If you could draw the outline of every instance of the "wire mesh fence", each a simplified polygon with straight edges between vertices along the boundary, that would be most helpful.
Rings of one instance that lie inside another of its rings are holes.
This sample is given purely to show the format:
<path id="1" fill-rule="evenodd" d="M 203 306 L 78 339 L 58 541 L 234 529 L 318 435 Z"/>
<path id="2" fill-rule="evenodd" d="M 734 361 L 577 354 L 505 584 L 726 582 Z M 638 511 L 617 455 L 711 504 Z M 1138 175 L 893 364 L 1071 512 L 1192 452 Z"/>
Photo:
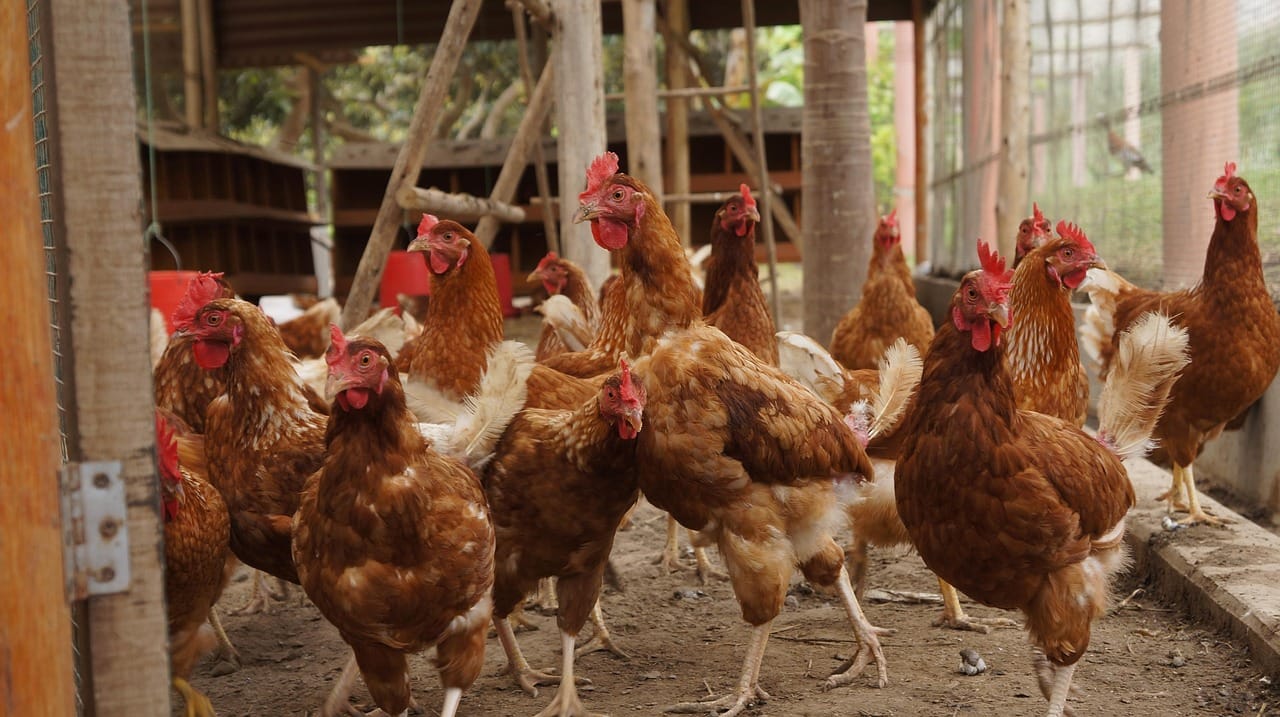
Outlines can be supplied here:
<path id="1" fill-rule="evenodd" d="M 1280 298 L 1280 119 L 1274 110 L 1280 93 L 1280 48 L 1272 39 L 1280 24 L 1280 4 L 1265 0 L 1204 3 L 1173 0 L 1051 0 L 1031 5 L 1029 194 L 1051 219 L 1074 220 L 1086 230 L 1110 266 L 1142 285 L 1167 288 L 1192 282 L 1199 276 L 1212 225 L 1212 208 L 1206 196 L 1226 161 L 1234 161 L 1259 198 L 1259 243 L 1272 295 Z M 975 235 L 992 230 L 995 198 L 983 185 L 993 187 L 999 146 L 999 30 L 992 45 L 984 43 L 984 31 L 1001 26 L 989 3 L 942 0 L 928 22 L 925 51 L 930 125 L 930 248 L 935 271 L 954 275 L 972 267 Z"/>

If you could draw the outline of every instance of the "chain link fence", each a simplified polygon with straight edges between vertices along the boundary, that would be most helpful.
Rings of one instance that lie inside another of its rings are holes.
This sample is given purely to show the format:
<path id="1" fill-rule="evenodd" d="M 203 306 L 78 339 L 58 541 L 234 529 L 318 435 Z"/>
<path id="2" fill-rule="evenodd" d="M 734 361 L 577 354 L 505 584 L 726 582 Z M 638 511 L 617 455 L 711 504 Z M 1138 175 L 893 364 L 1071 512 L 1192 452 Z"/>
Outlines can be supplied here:
<path id="1" fill-rule="evenodd" d="M 1140 285 L 1169 288 L 1198 278 L 1212 225 L 1212 211 L 1206 195 L 1226 161 L 1235 161 L 1260 200 L 1258 239 L 1272 295 L 1280 298 L 1280 119 L 1275 110 L 1280 93 L 1280 46 L 1272 40 L 1280 26 L 1280 4 L 1265 0 L 1232 0 L 1210 3 L 1151 0 L 1052 0 L 1031 4 L 1029 195 L 1053 221 L 1064 217 L 1083 226 L 1109 265 Z M 927 23 L 925 56 L 927 73 L 930 255 L 935 273 L 957 275 L 974 265 L 973 241 L 994 227 L 994 195 L 993 191 L 999 141 L 999 19 L 988 3 L 942 0 Z"/>

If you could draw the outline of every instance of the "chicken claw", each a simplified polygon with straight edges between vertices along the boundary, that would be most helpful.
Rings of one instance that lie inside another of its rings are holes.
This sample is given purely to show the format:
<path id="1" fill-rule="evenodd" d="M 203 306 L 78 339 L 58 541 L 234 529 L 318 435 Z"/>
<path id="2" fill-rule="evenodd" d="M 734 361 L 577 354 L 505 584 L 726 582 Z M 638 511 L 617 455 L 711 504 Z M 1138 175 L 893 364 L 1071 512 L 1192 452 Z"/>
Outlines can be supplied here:
<path id="1" fill-rule="evenodd" d="M 939 577 L 938 581 L 944 604 L 943 613 L 932 625 L 936 627 L 965 631 L 972 631 L 981 634 L 988 634 L 992 627 L 1021 627 L 1016 621 L 1006 618 L 972 618 L 967 615 L 960 604 L 958 594 L 954 588 Z"/>
<path id="2" fill-rule="evenodd" d="M 696 562 L 695 574 L 700 584 L 705 585 L 709 580 L 713 578 L 717 580 L 728 580 L 728 574 L 714 567 L 710 560 L 704 547 L 694 546 L 694 554 Z"/>
<path id="3" fill-rule="evenodd" d="M 575 651 L 575 657 L 580 658 L 584 656 L 604 649 L 623 660 L 629 660 L 631 656 L 614 644 L 610 634 L 604 622 L 602 610 L 598 599 L 591 613 L 591 620 L 595 628 L 593 636 L 582 646 Z"/>
<path id="4" fill-rule="evenodd" d="M 659 556 L 654 560 L 654 564 L 659 565 L 668 573 L 673 572 L 680 569 L 679 554 L 678 524 L 673 517 L 667 515 L 667 536 L 665 545 Z"/>
<path id="5" fill-rule="evenodd" d="M 766 702 L 770 699 L 770 695 L 757 685 L 752 689 L 734 694 L 729 694 L 719 698 L 709 698 L 703 701 L 680 703 L 667 707 L 663 711 L 667 713 L 705 713 L 717 714 L 721 717 L 734 717 L 746 709 L 759 703 Z"/>
<path id="6" fill-rule="evenodd" d="M 1192 511 L 1187 517 L 1176 522 L 1181 525 L 1188 526 L 1203 524 L 1222 527 L 1232 522 L 1227 519 L 1217 517 L 1206 512 L 1202 509 Z"/>
<path id="7" fill-rule="evenodd" d="M 209 698 L 190 685 L 188 681 L 180 677 L 173 677 L 172 686 L 184 697 L 185 707 L 184 717 L 217 717 Z"/>
<path id="8" fill-rule="evenodd" d="M 254 570 L 252 579 L 253 588 L 249 602 L 241 608 L 230 612 L 231 615 L 272 614 L 271 600 L 283 601 L 287 596 L 282 586 L 280 590 L 273 590 L 268 583 L 264 573 Z"/>

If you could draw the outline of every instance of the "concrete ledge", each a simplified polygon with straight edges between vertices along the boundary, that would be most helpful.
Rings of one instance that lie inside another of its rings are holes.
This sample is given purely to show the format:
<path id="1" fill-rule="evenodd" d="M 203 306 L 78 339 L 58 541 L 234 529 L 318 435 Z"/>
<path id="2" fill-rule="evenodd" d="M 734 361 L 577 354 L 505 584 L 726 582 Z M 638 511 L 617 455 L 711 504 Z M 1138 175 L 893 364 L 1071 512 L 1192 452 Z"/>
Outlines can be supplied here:
<path id="1" fill-rule="evenodd" d="M 1186 608 L 1191 615 L 1218 628 L 1224 628 L 1236 639 L 1246 643 L 1258 670 L 1275 678 L 1280 674 L 1280 538 L 1201 493 L 1201 504 L 1208 512 L 1232 521 L 1227 527 L 1197 526 L 1172 532 L 1162 529 L 1165 507 L 1154 499 L 1170 487 L 1172 474 L 1146 461 L 1136 460 L 1127 463 L 1139 504 L 1130 514 L 1127 537 L 1138 569 L 1151 577 L 1152 585 L 1160 596 Z"/>

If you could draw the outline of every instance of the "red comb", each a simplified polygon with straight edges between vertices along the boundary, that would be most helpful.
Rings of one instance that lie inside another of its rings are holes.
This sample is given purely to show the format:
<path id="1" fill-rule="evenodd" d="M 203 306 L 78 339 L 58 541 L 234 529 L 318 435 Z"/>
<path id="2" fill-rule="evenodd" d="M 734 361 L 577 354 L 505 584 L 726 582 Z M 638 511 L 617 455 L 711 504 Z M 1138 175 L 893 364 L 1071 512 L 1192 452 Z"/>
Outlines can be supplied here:
<path id="1" fill-rule="evenodd" d="M 897 225 L 896 214 L 897 211 L 895 207 L 890 213 L 883 218 L 886 225 L 890 227 L 894 227 Z"/>
<path id="2" fill-rule="evenodd" d="M 1217 179 L 1214 186 L 1215 190 L 1221 192 L 1225 192 L 1228 181 L 1235 176 L 1237 165 L 1233 162 L 1226 162 L 1224 168 L 1224 174 Z"/>
<path id="3" fill-rule="evenodd" d="M 537 266 L 537 270 L 540 271 L 547 266 L 559 260 L 559 258 L 556 252 L 548 252 L 540 261 Z"/>
<path id="4" fill-rule="evenodd" d="M 618 157 L 614 152 L 608 151 L 596 157 L 592 162 L 587 172 L 587 183 L 586 190 L 578 196 L 581 200 L 584 196 L 595 192 L 611 177 L 619 171 Z"/>
<path id="5" fill-rule="evenodd" d="M 337 363 L 347 353 L 347 341 L 343 333 L 337 324 L 330 323 L 330 331 L 331 343 L 329 348 L 326 352 L 326 363 L 331 366 Z"/>
<path id="6" fill-rule="evenodd" d="M 1006 269 L 1006 262 L 992 247 L 983 240 L 978 239 L 978 252 L 982 270 L 998 280 L 1006 282 L 1011 281 L 1013 272 Z"/>
<path id="7" fill-rule="evenodd" d="M 1067 222 L 1064 220 L 1057 223 L 1056 231 L 1060 237 L 1076 242 L 1081 248 L 1091 253 L 1096 254 L 1096 250 L 1083 231 L 1076 224 Z"/>
<path id="8" fill-rule="evenodd" d="M 631 377 L 630 367 L 625 358 L 619 358 L 619 364 L 621 373 L 620 396 L 625 402 L 634 403 L 642 400 Z"/>
<path id="9" fill-rule="evenodd" d="M 1037 223 L 1045 221 L 1045 218 L 1037 203 L 1033 202 L 1033 217 L 1035 222 Z"/>
<path id="10" fill-rule="evenodd" d="M 439 219 L 435 215 L 429 214 L 424 214 L 417 230 L 417 236 L 422 236 L 428 233 L 439 223 Z"/>
<path id="11" fill-rule="evenodd" d="M 755 207 L 757 203 L 752 195 L 748 186 L 744 183 L 740 185 L 740 193 L 744 201 L 746 207 Z"/>
<path id="12" fill-rule="evenodd" d="M 194 320 L 197 312 L 207 303 L 221 297 L 224 288 L 220 282 L 223 273 L 202 272 L 189 282 L 186 292 L 175 309 L 171 318 L 171 322 L 176 330 L 183 330 L 189 328 Z"/>

